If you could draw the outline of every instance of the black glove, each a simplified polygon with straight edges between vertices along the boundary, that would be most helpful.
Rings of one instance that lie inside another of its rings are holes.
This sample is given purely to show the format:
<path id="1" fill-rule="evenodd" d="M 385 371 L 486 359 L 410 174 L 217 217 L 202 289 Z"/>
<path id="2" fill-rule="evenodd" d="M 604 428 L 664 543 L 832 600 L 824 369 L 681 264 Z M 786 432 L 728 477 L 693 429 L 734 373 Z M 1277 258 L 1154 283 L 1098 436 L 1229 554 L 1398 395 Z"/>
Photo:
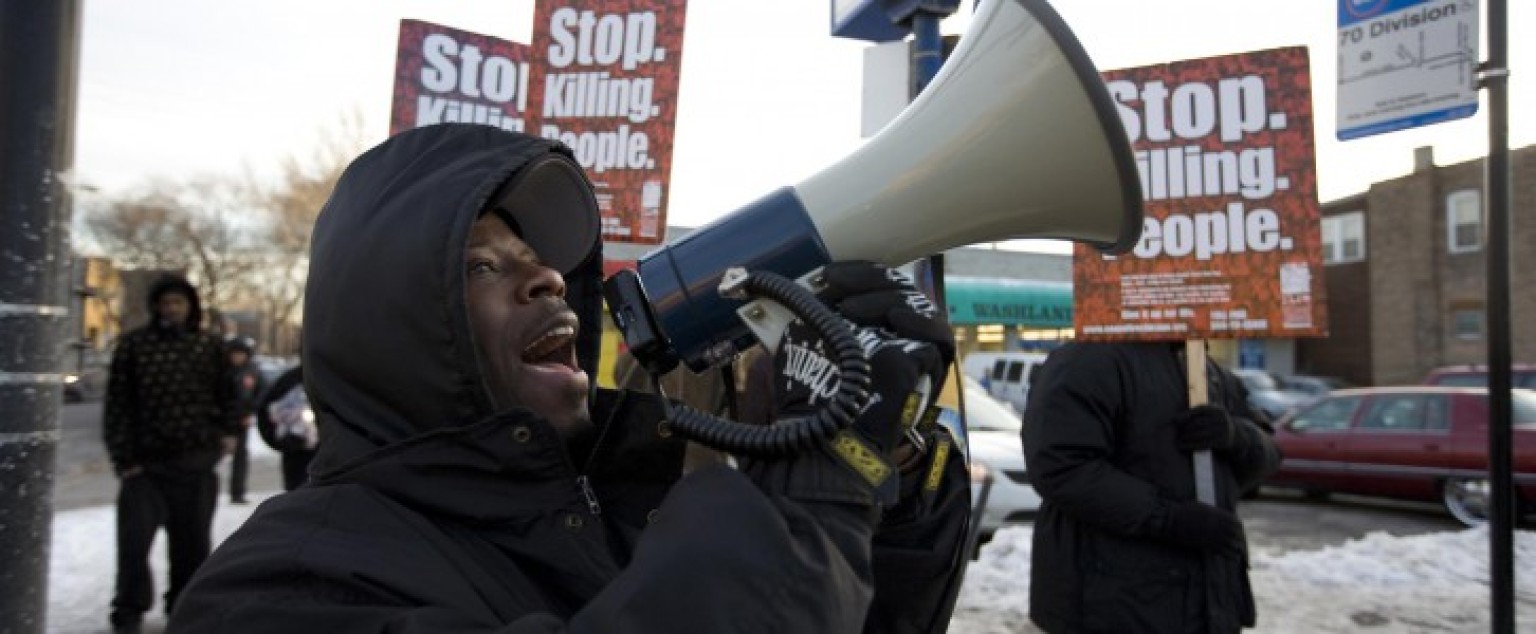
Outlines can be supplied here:
<path id="1" fill-rule="evenodd" d="M 941 366 L 948 368 L 956 353 L 953 333 L 943 314 L 926 295 L 917 289 L 911 279 L 901 272 L 867 261 L 839 261 L 827 265 L 822 272 L 826 287 L 819 293 L 822 300 L 856 325 L 880 328 L 896 337 L 930 344 L 939 352 Z"/>
<path id="2" fill-rule="evenodd" d="M 1176 429 L 1176 447 L 1184 451 L 1209 450 L 1226 452 L 1236 448 L 1239 441 L 1239 433 L 1236 421 L 1220 406 L 1207 404 L 1191 408 L 1175 416 L 1173 422 Z"/>
<path id="3" fill-rule="evenodd" d="M 1220 508 L 1193 501 L 1166 502 L 1152 528 L 1155 536 L 1167 542 L 1183 548 L 1205 552 L 1242 553 L 1244 538 L 1242 525 L 1235 514 Z"/>
<path id="4" fill-rule="evenodd" d="M 916 399 L 922 378 L 928 377 L 930 394 L 936 392 L 945 370 L 954 346 L 947 324 L 936 318 L 937 310 L 899 271 L 860 261 L 830 263 L 824 270 L 827 285 L 819 297 L 848 320 L 871 363 L 870 401 L 855 419 L 854 429 L 886 454 L 897 446 L 903 431 L 914 423 L 919 414 Z M 779 418 L 807 415 L 825 404 L 837 391 L 839 372 L 815 330 L 797 320 L 787 328 L 775 358 L 775 385 L 776 407 Z"/>
<path id="5" fill-rule="evenodd" d="M 847 318 L 870 361 L 870 400 L 851 425 L 855 442 L 846 433 L 831 441 L 833 453 L 878 491 L 886 504 L 894 502 L 894 470 L 890 455 L 921 414 L 919 389 L 924 376 L 928 379 L 931 394 L 943 378 L 946 360 L 941 346 L 954 347 L 948 328 L 935 318 L 931 302 L 913 300 L 907 293 L 921 294 L 898 272 L 865 262 L 829 264 L 824 300 Z M 774 359 L 774 391 L 778 418 L 806 416 L 826 405 L 839 388 L 839 372 L 818 335 L 808 326 L 796 321 L 787 328 Z M 906 332 L 932 337 L 940 342 L 900 336 Z"/>

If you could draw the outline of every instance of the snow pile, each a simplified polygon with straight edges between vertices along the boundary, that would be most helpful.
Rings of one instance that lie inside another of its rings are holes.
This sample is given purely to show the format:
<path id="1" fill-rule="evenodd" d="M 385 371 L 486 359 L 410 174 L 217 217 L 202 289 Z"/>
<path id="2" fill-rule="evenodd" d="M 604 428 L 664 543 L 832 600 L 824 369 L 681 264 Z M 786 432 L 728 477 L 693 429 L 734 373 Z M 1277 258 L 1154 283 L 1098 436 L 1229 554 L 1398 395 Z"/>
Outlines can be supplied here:
<path id="1" fill-rule="evenodd" d="M 1336 547 L 1279 554 L 1255 554 L 1251 575 L 1259 611 L 1258 632 L 1486 632 L 1489 628 L 1489 546 L 1487 529 L 1479 528 L 1398 538 L 1380 531 Z M 1037 631 L 1027 619 L 1032 528 L 1026 526 L 1001 529 L 968 569 L 950 631 L 959 634 L 1008 634 Z M 1516 531 L 1515 542 L 1517 620 L 1524 624 L 1536 623 L 1536 532 Z"/>

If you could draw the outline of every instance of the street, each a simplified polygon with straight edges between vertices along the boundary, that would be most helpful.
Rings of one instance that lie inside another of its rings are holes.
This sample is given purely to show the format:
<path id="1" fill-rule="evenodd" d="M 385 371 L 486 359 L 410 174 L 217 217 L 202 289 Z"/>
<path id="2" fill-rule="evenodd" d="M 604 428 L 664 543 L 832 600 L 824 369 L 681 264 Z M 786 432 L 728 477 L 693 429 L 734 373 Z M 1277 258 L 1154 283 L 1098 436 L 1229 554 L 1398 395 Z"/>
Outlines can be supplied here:
<path id="1" fill-rule="evenodd" d="M 101 430 L 102 405 L 99 401 L 63 405 L 62 410 L 53 497 L 56 511 L 115 504 L 118 486 L 105 450 Z M 247 442 L 251 457 L 248 488 L 252 493 L 280 491 L 279 456 L 264 445 L 254 431 Z M 220 481 L 220 503 L 228 503 L 229 460 L 225 458 L 218 470 Z"/>

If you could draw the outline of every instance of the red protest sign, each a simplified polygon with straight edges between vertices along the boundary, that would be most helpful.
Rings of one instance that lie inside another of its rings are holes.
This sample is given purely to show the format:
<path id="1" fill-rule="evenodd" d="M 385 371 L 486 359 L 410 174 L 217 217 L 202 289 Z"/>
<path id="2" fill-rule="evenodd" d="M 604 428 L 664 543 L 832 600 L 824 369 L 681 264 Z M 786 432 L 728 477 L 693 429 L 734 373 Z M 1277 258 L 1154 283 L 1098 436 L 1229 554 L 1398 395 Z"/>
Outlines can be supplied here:
<path id="1" fill-rule="evenodd" d="M 663 239 L 681 65 L 686 3 L 675 0 L 541 0 L 536 7 L 532 48 L 540 62 L 534 69 L 533 103 L 537 103 L 529 132 L 569 144 L 595 185 L 602 214 L 604 240 L 656 244 Z"/>
<path id="2" fill-rule="evenodd" d="M 1109 257 L 1081 244 L 1074 247 L 1074 320 L 1078 337 L 1093 340 L 1158 340 L 1322 336 L 1327 335 L 1314 160 L 1313 123 L 1307 50 L 1301 46 L 1112 71 L 1102 73 L 1134 149 L 1146 205 L 1142 236 L 1130 253 Z"/>
<path id="3" fill-rule="evenodd" d="M 525 131 L 532 83 L 529 48 L 525 45 L 416 20 L 401 20 L 390 128 L 390 135 L 420 126 L 446 122 L 464 122 L 486 124 L 509 130 Z"/>

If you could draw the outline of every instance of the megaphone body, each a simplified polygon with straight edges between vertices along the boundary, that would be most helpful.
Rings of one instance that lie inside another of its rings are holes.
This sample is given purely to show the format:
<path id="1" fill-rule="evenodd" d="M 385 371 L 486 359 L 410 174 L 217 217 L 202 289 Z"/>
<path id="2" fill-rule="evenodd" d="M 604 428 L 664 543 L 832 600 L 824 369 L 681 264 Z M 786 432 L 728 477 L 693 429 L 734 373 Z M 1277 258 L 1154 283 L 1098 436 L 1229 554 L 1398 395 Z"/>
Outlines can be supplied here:
<path id="1" fill-rule="evenodd" d="M 922 95 L 855 153 L 795 185 L 778 190 L 638 260 L 636 270 L 620 272 L 604 284 L 610 310 L 637 361 L 654 373 L 669 371 L 681 359 L 697 372 L 726 360 L 755 343 L 752 332 L 735 313 L 744 302 L 721 297 L 716 288 L 727 267 L 772 271 L 794 279 L 835 260 L 864 259 L 895 267 L 932 253 L 970 244 L 1019 238 L 1054 238 L 1085 242 L 1112 253 L 1128 250 L 1142 232 L 1142 195 L 1130 145 L 1098 72 L 1062 20 L 1044 0 L 987 0 L 977 11 L 967 34 Z"/>

